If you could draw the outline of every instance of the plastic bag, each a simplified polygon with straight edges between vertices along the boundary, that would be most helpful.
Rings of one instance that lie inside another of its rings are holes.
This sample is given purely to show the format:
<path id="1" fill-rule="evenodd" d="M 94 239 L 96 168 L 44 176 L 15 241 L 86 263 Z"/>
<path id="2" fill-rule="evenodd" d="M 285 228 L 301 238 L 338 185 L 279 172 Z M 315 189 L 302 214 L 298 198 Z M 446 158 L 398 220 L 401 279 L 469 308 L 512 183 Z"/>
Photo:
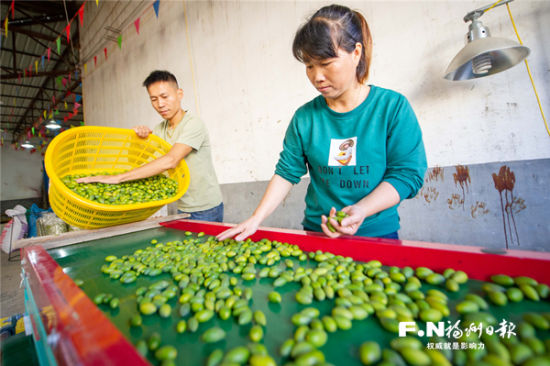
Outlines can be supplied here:
<path id="1" fill-rule="evenodd" d="M 68 231 L 67 224 L 54 213 L 52 212 L 46 212 L 37 220 L 38 232 L 38 236 L 55 235 L 59 235 Z"/>
<path id="2" fill-rule="evenodd" d="M 33 204 L 29 210 L 28 223 L 29 228 L 28 233 L 28 237 L 34 237 L 38 236 L 37 220 L 41 217 L 44 212 L 52 212 L 52 210 L 51 209 L 45 210 L 40 208 L 35 204 Z"/>
<path id="3" fill-rule="evenodd" d="M 26 208 L 20 205 L 16 205 L 13 209 L 9 209 L 5 211 L 6 215 L 13 218 L 4 226 L 1 237 L 2 250 L 9 254 L 10 249 L 10 245 L 17 240 L 24 238 L 26 236 L 28 229 L 28 225 L 26 217 Z"/>

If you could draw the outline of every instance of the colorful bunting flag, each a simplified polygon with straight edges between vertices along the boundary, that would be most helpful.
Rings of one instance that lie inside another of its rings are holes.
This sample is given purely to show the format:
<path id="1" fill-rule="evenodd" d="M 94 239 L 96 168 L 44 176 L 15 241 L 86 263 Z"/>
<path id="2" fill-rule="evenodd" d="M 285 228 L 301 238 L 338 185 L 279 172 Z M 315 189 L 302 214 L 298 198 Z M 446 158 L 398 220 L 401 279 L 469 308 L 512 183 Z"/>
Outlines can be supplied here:
<path id="1" fill-rule="evenodd" d="M 76 110 L 82 105 L 76 102 L 74 104 L 74 110 Z"/>
<path id="2" fill-rule="evenodd" d="M 84 5 L 86 4 L 81 4 L 83 5 L 79 8 L 78 12 L 80 24 L 81 27 L 83 25 L 83 21 Z"/>
<path id="3" fill-rule="evenodd" d="M 159 6 L 160 0 L 156 0 L 153 5 L 155 12 L 157 18 L 158 18 L 159 12 Z"/>
<path id="4" fill-rule="evenodd" d="M 119 48 L 120 49 L 121 49 L 122 37 L 122 35 L 120 35 L 117 37 L 117 41 Z"/>
<path id="5" fill-rule="evenodd" d="M 65 28 L 67 40 L 67 42 L 70 42 L 70 36 L 71 28 L 70 30 L 71 24 L 72 23 L 68 23 L 66 27 Z"/>
<path id="6" fill-rule="evenodd" d="M 44 69 L 45 56 L 43 54 L 41 57 L 41 68 Z"/>
<path id="7" fill-rule="evenodd" d="M 46 117 L 46 112 L 44 109 L 43 114 L 45 120 Z"/>
<path id="8" fill-rule="evenodd" d="M 66 86 L 67 82 L 67 79 L 66 78 L 62 78 L 62 85 L 65 86 Z"/>
<path id="9" fill-rule="evenodd" d="M 84 63 L 84 72 L 86 75 L 87 71 L 87 63 Z"/>
<path id="10" fill-rule="evenodd" d="M 8 17 L 7 15 L 4 22 L 5 35 L 6 39 L 8 35 Z"/>
<path id="11" fill-rule="evenodd" d="M 55 106 L 55 95 L 52 95 L 52 102 Z"/>
<path id="12" fill-rule="evenodd" d="M 51 48 L 48 48 L 47 51 L 47 57 L 49 63 L 50 60 L 51 52 Z"/>
<path id="13" fill-rule="evenodd" d="M 95 0 L 96 4 L 96 8 L 98 5 L 98 0 Z"/>
<path id="14" fill-rule="evenodd" d="M 134 23 L 136 30 L 137 34 L 139 35 L 140 20 L 139 16 L 134 22 Z"/>
<path id="15" fill-rule="evenodd" d="M 59 110 L 57 108 L 54 113 L 55 117 L 56 116 L 59 114 Z"/>
<path id="16" fill-rule="evenodd" d="M 64 101 L 64 105 L 65 109 L 68 109 L 68 106 L 66 101 Z"/>
<path id="17" fill-rule="evenodd" d="M 82 100 L 82 96 L 79 94 L 75 94 L 75 100 L 76 102 L 80 102 Z"/>
<path id="18" fill-rule="evenodd" d="M 61 86 L 62 86 L 62 80 L 61 82 L 62 76 L 58 76 L 56 79 L 58 85 Z"/>
<path id="19" fill-rule="evenodd" d="M 60 45 L 61 41 L 59 36 L 56 40 L 57 50 L 58 55 L 60 55 Z"/>
<path id="20" fill-rule="evenodd" d="M 35 74 L 39 73 L 38 72 L 38 62 L 39 61 L 35 60 Z"/>
<path id="21" fill-rule="evenodd" d="M 15 0 L 12 0 L 10 7 L 11 12 L 12 16 L 12 20 L 14 17 L 14 6 Z"/>
<path id="22" fill-rule="evenodd" d="M 104 48 L 104 53 L 106 61 L 107 59 L 107 48 Z"/>
<path id="23" fill-rule="evenodd" d="M 94 56 L 94 66 L 97 66 L 97 56 Z"/>

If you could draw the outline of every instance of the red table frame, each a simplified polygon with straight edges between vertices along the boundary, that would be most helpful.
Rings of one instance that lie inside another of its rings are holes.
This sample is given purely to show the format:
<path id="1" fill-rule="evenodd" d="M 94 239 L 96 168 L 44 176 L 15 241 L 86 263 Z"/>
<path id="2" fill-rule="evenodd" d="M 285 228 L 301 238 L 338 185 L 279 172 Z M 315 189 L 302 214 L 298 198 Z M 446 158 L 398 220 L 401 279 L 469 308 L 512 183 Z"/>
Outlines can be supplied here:
<path id="1" fill-rule="evenodd" d="M 95 305 L 41 246 L 30 246 L 22 249 L 22 265 L 38 307 L 42 309 L 48 309 L 47 318 L 43 315 L 41 320 L 31 318 L 34 328 L 36 321 L 45 320 L 46 334 L 58 333 L 57 341 L 52 344 L 53 353 L 59 364 L 106 365 L 116 365 L 121 364 L 144 365 L 148 364 L 122 334 Z M 338 255 L 349 256 L 359 261 L 380 260 L 384 265 L 417 267 L 426 266 L 438 271 L 448 268 L 465 271 L 472 278 L 486 281 L 491 274 L 503 273 L 512 276 L 522 275 L 531 277 L 543 283 L 550 283 L 550 253 L 510 250 L 503 254 L 490 254 L 482 252 L 482 248 L 478 247 L 402 240 L 350 237 L 331 239 L 322 234 L 295 230 L 261 228 L 250 239 L 257 240 L 264 238 L 297 245 L 305 251 L 328 251 Z M 174 220 L 160 224 L 165 227 L 194 232 L 203 232 L 208 235 L 216 235 L 232 226 L 229 225 L 189 220 Z"/>

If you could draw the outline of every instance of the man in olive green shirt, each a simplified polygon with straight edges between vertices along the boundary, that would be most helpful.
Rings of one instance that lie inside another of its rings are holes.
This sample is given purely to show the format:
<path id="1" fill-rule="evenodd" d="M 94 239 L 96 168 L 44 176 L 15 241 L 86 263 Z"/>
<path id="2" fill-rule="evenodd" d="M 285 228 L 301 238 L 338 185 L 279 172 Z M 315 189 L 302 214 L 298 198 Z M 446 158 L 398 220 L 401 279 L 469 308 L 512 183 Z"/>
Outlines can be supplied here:
<path id="1" fill-rule="evenodd" d="M 151 131 L 147 126 L 138 126 L 133 129 L 139 137 L 146 138 L 151 132 L 172 144 L 172 148 L 166 155 L 130 171 L 115 176 L 97 176 L 78 179 L 79 183 L 101 182 L 115 184 L 128 181 L 150 177 L 176 167 L 182 159 L 185 159 L 190 171 L 190 182 L 188 190 L 178 202 L 178 212 L 190 213 L 190 219 L 223 222 L 223 205 L 221 192 L 212 162 L 210 140 L 205 126 L 201 119 L 182 109 L 181 102 L 183 95 L 183 90 L 179 88 L 175 76 L 167 71 L 153 71 L 146 79 L 143 84 L 147 89 L 152 106 L 165 119 Z"/>

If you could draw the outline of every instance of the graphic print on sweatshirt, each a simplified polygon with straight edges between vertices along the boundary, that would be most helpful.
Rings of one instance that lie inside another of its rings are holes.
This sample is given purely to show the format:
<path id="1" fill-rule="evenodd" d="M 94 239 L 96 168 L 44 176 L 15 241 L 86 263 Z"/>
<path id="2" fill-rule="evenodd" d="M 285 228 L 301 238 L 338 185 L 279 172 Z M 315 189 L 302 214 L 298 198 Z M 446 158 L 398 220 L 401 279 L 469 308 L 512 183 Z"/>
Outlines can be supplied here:
<path id="1" fill-rule="evenodd" d="M 331 139 L 328 163 L 328 166 L 356 166 L 356 155 L 357 137 L 350 137 L 352 138 L 340 139 Z"/>

